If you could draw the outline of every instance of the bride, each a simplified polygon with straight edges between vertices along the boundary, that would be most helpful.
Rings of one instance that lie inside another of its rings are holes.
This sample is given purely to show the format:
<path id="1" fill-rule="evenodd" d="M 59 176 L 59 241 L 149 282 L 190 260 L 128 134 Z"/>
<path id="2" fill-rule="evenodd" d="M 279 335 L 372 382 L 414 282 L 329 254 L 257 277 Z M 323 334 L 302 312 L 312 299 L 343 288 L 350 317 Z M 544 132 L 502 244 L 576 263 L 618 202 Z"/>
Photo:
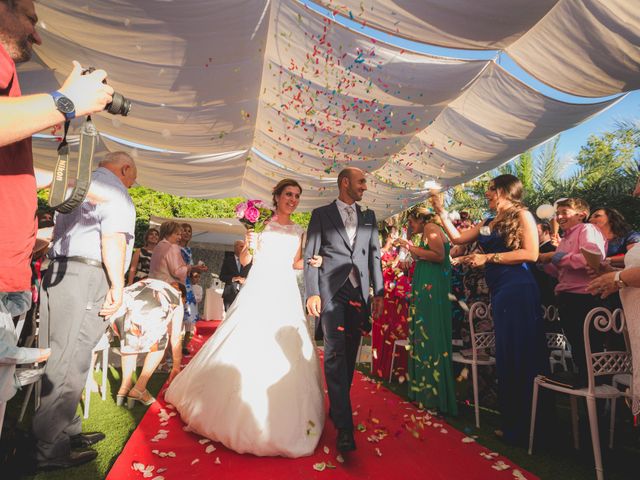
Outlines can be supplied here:
<path id="1" fill-rule="evenodd" d="M 165 394 L 166 400 L 175 406 L 191 431 L 216 441 L 239 453 L 250 453 L 260 456 L 300 457 L 313 454 L 324 427 L 324 392 L 319 363 L 304 315 L 294 269 L 303 269 L 302 244 L 303 229 L 291 221 L 290 217 L 298 205 L 302 189 L 294 179 L 284 179 L 273 188 L 275 214 L 263 232 L 258 235 L 252 268 L 242 289 L 229 310 L 225 321 L 180 374 L 175 377 Z M 241 259 L 244 265 L 251 260 L 247 240 Z"/>

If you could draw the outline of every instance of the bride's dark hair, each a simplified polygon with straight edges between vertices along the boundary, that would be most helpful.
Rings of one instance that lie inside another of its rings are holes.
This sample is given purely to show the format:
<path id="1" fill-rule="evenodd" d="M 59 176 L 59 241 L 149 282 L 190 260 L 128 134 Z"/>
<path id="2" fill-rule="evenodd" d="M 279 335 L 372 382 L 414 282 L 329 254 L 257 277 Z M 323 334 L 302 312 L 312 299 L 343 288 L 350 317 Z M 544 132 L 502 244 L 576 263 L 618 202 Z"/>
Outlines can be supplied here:
<path id="1" fill-rule="evenodd" d="M 274 207 L 277 207 L 277 197 L 283 192 L 285 188 L 290 186 L 297 187 L 302 194 L 302 188 L 296 180 L 288 178 L 285 178 L 278 182 L 278 184 L 273 188 L 272 193 L 272 198 Z"/>

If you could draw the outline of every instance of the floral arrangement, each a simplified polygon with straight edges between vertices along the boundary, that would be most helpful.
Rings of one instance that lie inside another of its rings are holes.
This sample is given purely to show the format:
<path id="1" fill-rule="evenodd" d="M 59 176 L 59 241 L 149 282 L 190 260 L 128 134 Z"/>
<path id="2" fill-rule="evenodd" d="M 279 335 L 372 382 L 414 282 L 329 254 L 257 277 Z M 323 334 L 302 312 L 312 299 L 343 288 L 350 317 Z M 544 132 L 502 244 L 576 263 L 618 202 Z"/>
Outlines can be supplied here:
<path id="1" fill-rule="evenodd" d="M 236 218 L 249 230 L 260 233 L 264 230 L 268 222 L 272 217 L 274 212 L 266 203 L 260 200 L 247 200 L 236 205 L 235 210 Z M 250 248 L 251 254 L 253 249 Z"/>

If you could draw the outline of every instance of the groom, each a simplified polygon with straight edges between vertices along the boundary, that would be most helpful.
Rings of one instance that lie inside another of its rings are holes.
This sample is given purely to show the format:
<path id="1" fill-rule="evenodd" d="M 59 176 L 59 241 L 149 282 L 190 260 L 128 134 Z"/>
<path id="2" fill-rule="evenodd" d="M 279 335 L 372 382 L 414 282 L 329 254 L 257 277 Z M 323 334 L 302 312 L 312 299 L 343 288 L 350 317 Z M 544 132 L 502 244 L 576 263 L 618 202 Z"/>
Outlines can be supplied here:
<path id="1" fill-rule="evenodd" d="M 365 173 L 357 168 L 349 167 L 341 171 L 338 177 L 339 197 L 333 203 L 313 210 L 308 229 L 305 251 L 305 282 L 308 313 L 320 319 L 315 330 L 321 330 L 324 340 L 324 368 L 330 403 L 329 415 L 338 431 L 337 449 L 342 452 L 355 450 L 350 390 L 361 333 L 371 331 L 369 316 L 370 308 L 375 319 L 382 313 L 384 288 L 377 226 L 374 212 L 370 210 L 363 211 L 355 202 L 360 200 L 367 189 Z M 308 261 L 315 255 L 322 255 L 323 261 L 321 268 L 309 268 Z M 370 285 L 373 287 L 373 301 L 369 300 Z"/>

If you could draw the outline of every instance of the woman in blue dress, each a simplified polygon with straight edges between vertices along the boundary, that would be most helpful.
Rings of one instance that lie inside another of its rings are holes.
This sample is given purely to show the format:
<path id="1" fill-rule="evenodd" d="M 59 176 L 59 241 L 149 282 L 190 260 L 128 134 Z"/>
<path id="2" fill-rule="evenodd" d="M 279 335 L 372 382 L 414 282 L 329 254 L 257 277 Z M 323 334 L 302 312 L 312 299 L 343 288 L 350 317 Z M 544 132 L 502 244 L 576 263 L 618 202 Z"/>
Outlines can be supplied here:
<path id="1" fill-rule="evenodd" d="M 503 428 L 495 433 L 510 443 L 522 443 L 526 441 L 529 427 L 533 384 L 535 376 L 545 371 L 546 355 L 541 306 L 538 287 L 526 262 L 536 262 L 538 255 L 538 238 L 535 220 L 522 203 L 523 191 L 522 182 L 512 175 L 500 175 L 491 181 L 485 194 L 489 208 L 497 214 L 470 230 L 459 232 L 448 218 L 439 196 L 432 197 L 434 208 L 443 221 L 446 232 L 454 245 L 478 241 L 483 253 L 473 253 L 465 258 L 463 262 L 472 267 L 484 267 L 486 280 L 491 296 L 491 306 L 496 338 L 496 365 L 498 385 L 498 400 Z"/>

